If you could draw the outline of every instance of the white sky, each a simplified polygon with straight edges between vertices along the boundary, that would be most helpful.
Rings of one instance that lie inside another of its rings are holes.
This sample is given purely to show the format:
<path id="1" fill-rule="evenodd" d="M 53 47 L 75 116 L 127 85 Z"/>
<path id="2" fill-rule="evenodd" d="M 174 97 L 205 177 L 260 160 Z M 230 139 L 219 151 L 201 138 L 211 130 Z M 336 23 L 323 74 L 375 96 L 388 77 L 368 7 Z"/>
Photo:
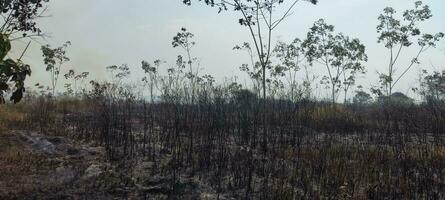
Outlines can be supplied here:
<path id="1" fill-rule="evenodd" d="M 190 7 L 183 5 L 181 0 L 51 0 L 48 13 L 52 17 L 40 19 L 40 26 L 43 31 L 50 33 L 52 37 L 40 42 L 58 46 L 65 41 L 71 41 L 73 45 L 69 48 L 69 54 L 71 61 L 62 71 L 62 73 L 73 67 L 77 72 L 90 71 L 93 79 L 105 79 L 105 67 L 111 65 L 128 64 L 132 72 L 132 79 L 136 81 L 140 79 L 142 72 L 140 65 L 141 60 L 152 61 L 159 58 L 173 64 L 176 57 L 181 51 L 171 47 L 171 39 L 181 27 L 185 27 L 195 35 L 196 46 L 193 51 L 193 55 L 199 58 L 204 72 L 213 75 L 220 81 L 225 77 L 238 76 L 244 84 L 245 75 L 239 71 L 239 66 L 244 63 L 250 63 L 245 53 L 232 50 L 233 46 L 246 41 L 251 42 L 250 36 L 245 27 L 239 25 L 237 21 L 239 17 L 238 13 L 229 11 L 218 14 L 217 10 L 197 3 Z M 378 83 L 376 71 L 385 69 L 389 58 L 383 46 L 377 43 L 376 27 L 378 23 L 377 18 L 385 6 L 392 6 L 400 13 L 404 10 L 413 7 L 414 0 L 320 0 L 318 5 L 314 6 L 306 2 L 300 2 L 294 10 L 294 14 L 276 29 L 274 40 L 280 39 L 287 42 L 296 37 L 303 38 L 313 23 L 320 18 L 325 18 L 327 23 L 335 25 L 337 31 L 360 39 L 367 47 L 367 53 L 370 61 L 366 64 L 368 73 L 357 82 L 367 88 Z M 445 69 L 445 43 L 441 42 L 437 49 L 431 49 L 420 58 L 422 65 L 415 68 L 402 80 L 396 89 L 405 93 L 417 83 L 417 75 L 420 69 L 439 70 Z M 42 61 L 40 45 L 34 42 L 25 56 L 24 61 L 32 65 L 33 74 L 27 85 L 32 85 L 37 82 L 49 84 L 49 79 Z M 422 25 L 426 32 L 435 33 L 440 31 L 445 32 L 445 0 L 425 0 L 424 3 L 430 5 L 433 13 L 433 18 Z M 409 63 L 413 55 L 413 51 L 404 51 L 400 63 L 404 66 Z M 321 76 L 326 71 L 321 66 L 314 66 L 314 73 Z M 17 44 L 13 53 L 18 54 L 23 48 L 24 44 Z M 58 89 L 62 90 L 64 84 L 60 83 Z"/>

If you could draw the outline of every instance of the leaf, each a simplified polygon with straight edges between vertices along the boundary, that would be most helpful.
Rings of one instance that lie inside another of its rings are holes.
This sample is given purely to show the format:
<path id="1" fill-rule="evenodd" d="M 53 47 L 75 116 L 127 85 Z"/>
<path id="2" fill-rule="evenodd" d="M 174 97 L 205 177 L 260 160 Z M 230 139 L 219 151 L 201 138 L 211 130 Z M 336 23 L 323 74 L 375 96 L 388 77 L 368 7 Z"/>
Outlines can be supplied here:
<path id="1" fill-rule="evenodd" d="M 0 60 L 3 60 L 6 56 L 10 50 L 11 49 L 11 45 L 7 35 L 3 34 L 0 33 Z"/>
<path id="2" fill-rule="evenodd" d="M 25 89 L 22 87 L 20 88 L 19 88 L 15 91 L 13 93 L 11 97 L 10 96 L 10 100 L 14 102 L 14 104 L 18 103 L 23 97 L 23 93 Z"/>
<path id="3" fill-rule="evenodd" d="M 8 90 L 9 87 L 7 83 L 3 82 L 0 82 L 0 91 L 4 90 Z"/>

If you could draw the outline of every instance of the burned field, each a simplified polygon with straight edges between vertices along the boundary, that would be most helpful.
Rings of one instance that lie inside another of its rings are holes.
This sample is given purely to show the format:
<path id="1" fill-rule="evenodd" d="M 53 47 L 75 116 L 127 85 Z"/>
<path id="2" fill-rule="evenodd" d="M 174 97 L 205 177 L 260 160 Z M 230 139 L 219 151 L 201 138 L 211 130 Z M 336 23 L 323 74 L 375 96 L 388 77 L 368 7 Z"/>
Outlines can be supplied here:
<path id="1" fill-rule="evenodd" d="M 312 199 L 422 199 L 445 200 L 445 51 L 443 17 L 433 18 L 433 13 L 444 13 L 444 0 L 429 0 L 428 4 L 415 0 L 372 1 L 366 0 L 345 1 L 311 0 L 204 0 L 152 1 L 30 0 L 1 0 L 0 9 L 0 199 L 246 199 L 277 200 Z"/>
<path id="2" fill-rule="evenodd" d="M 351 107 L 333 107 L 329 104 L 311 103 L 292 104 L 283 102 L 275 102 L 274 109 L 268 110 L 268 121 L 273 122 L 267 125 L 266 147 L 264 144 L 262 120 L 255 109 L 239 107 L 242 102 L 221 102 L 220 106 L 213 103 L 191 106 L 168 104 L 152 104 L 127 100 L 111 101 L 107 100 L 61 101 L 57 103 L 40 98 L 25 106 L 17 106 L 14 111 L 33 109 L 33 114 L 25 114 L 10 124 L 9 129 L 22 131 L 2 131 L 2 168 L 1 195 L 5 198 L 35 198 L 43 197 L 66 198 L 106 198 L 114 197 L 140 199 L 218 199 L 301 199 L 324 198 L 349 199 L 379 199 L 389 197 L 397 199 L 422 198 L 440 199 L 444 197 L 445 152 L 443 135 L 433 131 L 442 131 L 440 124 L 434 124 L 434 119 L 428 120 L 429 124 L 421 123 L 428 115 L 424 106 L 413 106 L 398 118 L 387 122 L 380 107 L 369 106 L 358 109 Z M 393 113 L 397 113 L 397 107 L 387 107 Z M 362 115 L 364 109 L 368 110 L 367 115 Z"/>

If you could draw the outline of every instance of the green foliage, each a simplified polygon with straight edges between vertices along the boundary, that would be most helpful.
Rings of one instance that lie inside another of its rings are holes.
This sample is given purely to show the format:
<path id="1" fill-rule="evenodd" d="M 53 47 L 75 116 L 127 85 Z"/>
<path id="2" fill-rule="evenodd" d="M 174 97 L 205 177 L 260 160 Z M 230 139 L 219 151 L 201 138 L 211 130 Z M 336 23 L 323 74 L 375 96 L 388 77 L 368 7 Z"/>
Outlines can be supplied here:
<path id="1" fill-rule="evenodd" d="M 154 88 L 157 86 L 158 82 L 158 73 L 159 69 L 158 69 L 164 62 L 158 59 L 154 61 L 154 66 L 153 66 L 148 62 L 146 61 L 142 61 L 141 64 L 145 74 L 149 76 L 144 76 L 142 79 L 143 83 L 149 87 L 150 96 L 152 104 L 154 101 Z"/>
<path id="2" fill-rule="evenodd" d="M 127 64 L 123 64 L 119 66 L 115 65 L 113 65 L 106 67 L 107 71 L 109 71 L 111 74 L 113 79 L 117 79 L 119 82 L 124 78 L 128 77 L 130 74 L 131 73 L 128 65 Z"/>
<path id="3" fill-rule="evenodd" d="M 49 2 L 49 0 L 34 0 L 30 1 L 16 0 L 8 0 L 0 2 L 0 11 L 3 18 L 2 19 L 0 29 L 0 104 L 5 102 L 4 98 L 5 92 L 13 91 L 11 95 L 10 100 L 17 104 L 22 98 L 25 90 L 24 85 L 25 77 L 30 75 L 31 71 L 29 66 L 21 62 L 20 57 L 18 60 L 6 59 L 7 54 L 11 51 L 11 41 L 28 37 L 39 36 L 41 35 L 41 31 L 35 20 L 43 14 L 40 12 L 45 3 Z M 19 36 L 13 36 L 18 34 L 22 34 Z M 13 83 L 12 87 L 9 83 Z"/>
<path id="4" fill-rule="evenodd" d="M 23 92 L 25 91 L 24 82 L 27 76 L 31 75 L 30 66 L 23 63 L 19 60 L 15 61 L 15 60 L 9 58 L 7 59 L 5 58 L 11 49 L 10 41 L 7 35 L 0 34 L 0 104 L 5 102 L 4 97 L 4 93 L 9 90 L 14 90 L 11 96 L 10 100 L 17 104 L 21 100 L 23 96 Z M 14 89 L 8 84 L 12 82 L 14 85 Z"/>
<path id="5" fill-rule="evenodd" d="M 181 28 L 180 32 L 178 32 L 176 36 L 173 37 L 172 47 L 181 47 L 185 49 L 189 49 L 193 47 L 196 43 L 191 39 L 195 36 L 190 31 L 189 33 L 185 27 Z"/>
<path id="6" fill-rule="evenodd" d="M 353 99 L 353 103 L 356 104 L 361 105 L 365 105 L 371 103 L 372 99 L 371 95 L 363 91 L 357 91 L 356 94 Z"/>
<path id="7" fill-rule="evenodd" d="M 33 36 L 39 36 L 41 33 L 40 27 L 39 29 L 35 20 L 41 16 L 41 11 L 44 6 L 50 0 L 2 0 L 0 3 L 0 11 L 3 17 L 3 23 L 0 27 L 0 32 L 4 34 L 11 35 L 18 33 L 22 36 L 18 36 L 12 39 L 14 40 L 19 39 L 27 37 L 33 37 L 29 33 L 33 34 Z M 42 10 L 45 11 L 45 9 Z"/>
<path id="8" fill-rule="evenodd" d="M 69 58 L 67 55 L 67 49 L 71 44 L 71 42 L 67 41 L 62 46 L 55 48 L 53 48 L 49 45 L 45 45 L 41 47 L 41 50 L 43 55 L 44 61 L 43 59 L 45 66 L 46 64 L 46 69 L 50 74 L 51 83 L 52 89 L 52 95 L 55 95 L 56 91 L 56 87 L 58 82 L 59 77 L 62 66 L 67 62 L 71 60 Z"/>
<path id="9" fill-rule="evenodd" d="M 327 75 L 323 76 L 321 83 L 326 85 L 331 88 L 332 102 L 335 103 L 336 95 L 339 89 L 344 89 L 346 99 L 346 94 L 350 86 L 355 84 L 356 74 L 365 72 L 365 68 L 362 63 L 367 61 L 367 56 L 365 52 L 365 46 L 357 39 L 351 39 L 341 33 L 335 34 L 333 25 L 328 25 L 322 18 L 321 20 L 316 21 L 310 31 L 307 35 L 307 39 L 304 41 L 303 46 L 305 49 L 306 55 L 310 64 L 318 63 L 326 67 Z"/>
<path id="10" fill-rule="evenodd" d="M 261 87 L 262 73 L 262 67 L 260 62 L 255 59 L 254 51 L 251 46 L 249 42 L 245 42 L 241 45 L 237 45 L 232 49 L 235 50 L 243 51 L 247 52 L 250 58 L 250 64 L 243 64 L 239 67 L 240 71 L 247 73 L 247 74 L 251 79 L 253 83 L 255 92 L 258 93 Z"/>
<path id="11" fill-rule="evenodd" d="M 436 102 L 445 101 L 445 70 L 441 71 L 443 72 L 436 71 L 430 74 L 425 70 L 423 70 L 424 77 L 421 81 L 421 88 L 419 92 L 425 99 L 426 100 L 430 102 Z"/>
<path id="12" fill-rule="evenodd" d="M 290 6 L 286 9 L 283 14 L 277 16 L 275 11 L 280 5 L 284 3 L 284 0 L 261 0 L 257 1 L 247 0 L 233 0 L 229 1 L 221 0 L 203 0 L 204 3 L 212 7 L 218 7 L 220 12 L 224 10 L 228 10 L 228 7 L 233 8 L 233 11 L 238 12 L 242 17 L 238 19 L 238 23 L 243 26 L 247 27 L 253 41 L 256 54 L 257 52 L 258 61 L 261 67 L 261 79 L 263 92 L 263 99 L 266 100 L 266 89 L 269 85 L 269 90 L 273 92 L 281 88 L 283 84 L 277 79 L 271 80 L 267 80 L 266 75 L 266 68 L 271 69 L 270 62 L 271 54 L 273 50 L 272 43 L 272 36 L 275 29 L 290 15 L 292 10 L 299 0 L 290 1 Z M 191 5 L 192 0 L 183 0 L 184 5 Z M 316 0 L 305 0 L 315 5 L 318 1 Z M 253 64 L 252 67 L 255 68 L 257 64 Z M 267 116 L 263 116 L 264 122 Z M 275 70 L 282 70 L 279 68 L 275 68 Z M 255 69 L 253 74 L 257 74 Z"/>
<path id="13" fill-rule="evenodd" d="M 300 39 L 296 38 L 289 44 L 287 44 L 283 42 L 278 42 L 277 46 L 275 47 L 274 51 L 276 54 L 275 56 L 280 59 L 281 63 L 284 67 L 285 71 L 290 70 L 298 71 L 300 68 L 301 63 L 304 61 L 305 56 L 303 50 L 301 46 L 302 42 Z"/>
<path id="14" fill-rule="evenodd" d="M 72 81 L 72 83 L 67 83 L 64 85 L 66 90 L 65 96 L 66 95 L 70 96 L 68 95 L 78 94 L 78 84 L 79 80 L 82 84 L 83 83 L 85 79 L 89 76 L 89 72 L 84 72 L 77 74 L 74 69 L 70 69 L 64 76 L 67 81 Z"/>
<path id="15" fill-rule="evenodd" d="M 89 96 L 96 98 L 105 98 L 128 99 L 134 99 L 135 95 L 131 92 L 135 89 L 134 86 L 127 84 L 126 80 L 131 73 L 129 66 L 126 64 L 122 64 L 118 66 L 116 65 L 107 66 L 106 69 L 110 74 L 111 78 L 110 82 L 104 81 L 103 82 L 93 81 L 93 80 L 89 82 L 92 87 L 92 92 L 91 90 Z"/>
<path id="16" fill-rule="evenodd" d="M 198 69 L 195 69 L 196 67 L 194 63 L 196 63 L 198 58 L 192 57 L 192 49 L 195 45 L 196 43 L 193 39 L 194 35 L 185 28 L 181 28 L 180 32 L 178 32 L 176 36 L 173 37 L 172 45 L 174 49 L 175 48 L 179 47 L 183 49 L 186 55 L 186 59 L 185 61 L 182 55 L 178 55 L 177 60 L 177 65 L 182 67 L 183 69 L 187 64 L 189 68 L 189 72 L 185 75 L 190 79 L 191 83 L 191 87 L 194 87 L 195 82 L 194 78 L 198 75 Z"/>
<path id="17" fill-rule="evenodd" d="M 378 42 L 383 44 L 389 50 L 390 60 L 387 71 L 384 73 L 379 73 L 380 83 L 380 88 L 374 88 L 375 93 L 380 94 L 386 93 L 387 96 L 390 96 L 394 87 L 403 76 L 411 69 L 414 64 L 419 64 L 419 56 L 428 49 L 436 46 L 436 43 L 440 41 L 445 35 L 441 32 L 434 34 L 424 33 L 420 28 L 420 23 L 430 19 L 432 15 L 428 5 L 423 5 L 422 1 L 416 1 L 413 9 L 404 11 L 402 19 L 398 19 L 396 16 L 396 11 L 390 7 L 384 8 L 383 13 L 378 18 L 380 23 L 377 27 L 377 32 L 379 33 Z M 399 59 L 402 49 L 410 47 L 416 42 L 417 39 L 418 50 L 408 66 L 404 67 L 402 73 L 395 75 L 397 67 L 396 64 Z"/>
<path id="18" fill-rule="evenodd" d="M 296 101 L 302 97 L 302 90 L 298 83 L 297 78 L 297 73 L 301 68 L 304 64 L 305 58 L 305 54 L 302 47 L 302 41 L 296 37 L 289 45 L 283 42 L 278 42 L 278 43 L 274 50 L 275 56 L 279 59 L 280 63 L 275 67 L 272 73 L 273 76 L 280 76 L 285 77 L 288 85 L 289 85 L 290 91 L 288 95 L 292 101 Z M 303 82 L 303 86 L 306 86 L 306 92 L 307 90 L 307 86 L 311 87 L 307 80 Z"/>
<path id="19" fill-rule="evenodd" d="M 234 4 L 238 3 L 238 7 L 235 7 L 235 9 L 242 9 L 250 5 L 250 6 L 254 6 L 255 3 L 259 1 L 262 6 L 269 6 L 267 5 L 274 3 L 272 2 L 284 3 L 285 0 L 277 0 L 279 1 L 273 0 L 264 0 L 260 1 L 244 0 L 235 0 L 231 1 L 219 0 L 221 1 L 215 0 L 196 0 L 202 2 L 203 2 L 207 5 L 208 5 L 212 7 L 216 7 L 219 9 L 219 13 L 220 12 L 224 10 L 227 10 L 229 6 L 233 6 Z M 192 0 L 182 0 L 182 2 L 186 5 L 190 5 L 192 4 Z M 313 4 L 317 4 L 319 0 L 304 0 Z"/>

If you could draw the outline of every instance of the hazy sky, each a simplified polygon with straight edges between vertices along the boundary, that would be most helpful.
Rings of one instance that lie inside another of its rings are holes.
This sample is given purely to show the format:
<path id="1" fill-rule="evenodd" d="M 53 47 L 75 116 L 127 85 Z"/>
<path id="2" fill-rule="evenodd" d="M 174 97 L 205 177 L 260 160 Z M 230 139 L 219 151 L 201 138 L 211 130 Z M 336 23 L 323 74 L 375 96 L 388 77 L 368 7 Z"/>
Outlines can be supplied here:
<path id="1" fill-rule="evenodd" d="M 134 80 L 139 80 L 142 73 L 140 66 L 141 59 L 151 61 L 159 58 L 174 63 L 176 57 L 181 51 L 171 47 L 171 39 L 181 27 L 185 27 L 195 34 L 195 40 L 197 44 L 193 50 L 193 55 L 200 59 L 203 73 L 213 74 L 220 81 L 224 77 L 237 76 L 244 80 L 245 75 L 239 72 L 239 66 L 249 61 L 245 53 L 232 50 L 233 46 L 246 41 L 251 42 L 251 38 L 245 27 L 240 26 L 237 22 L 239 15 L 231 11 L 217 14 L 217 10 L 198 4 L 189 7 L 182 4 L 181 0 L 52 0 L 47 14 L 52 16 L 40 20 L 40 27 L 46 32 L 50 33 L 52 37 L 40 43 L 48 43 L 54 46 L 60 45 L 65 41 L 71 41 L 73 45 L 69 48 L 69 54 L 71 61 L 63 71 L 74 68 L 78 71 L 90 71 L 93 77 L 97 79 L 102 79 L 106 77 L 105 67 L 111 65 L 128 64 L 132 71 Z M 376 70 L 383 70 L 387 65 L 389 58 L 383 46 L 377 43 L 377 34 L 375 28 L 378 24 L 377 17 L 386 6 L 392 6 L 400 13 L 404 10 L 413 7 L 414 0 L 320 0 L 318 5 L 314 6 L 305 2 L 300 2 L 296 7 L 292 16 L 277 28 L 273 40 L 279 39 L 287 42 L 296 37 L 303 38 L 313 23 L 320 18 L 325 18 L 328 23 L 335 25 L 337 31 L 360 39 L 367 47 L 369 61 L 366 65 L 368 73 L 358 82 L 366 87 L 377 83 Z M 435 70 L 445 69 L 445 43 L 441 42 L 437 49 L 431 49 L 421 57 L 422 65 L 412 69 L 410 74 L 399 83 L 398 91 L 407 92 L 408 88 L 416 84 L 417 75 L 420 68 Z M 33 84 L 37 82 L 48 83 L 49 78 L 44 70 L 40 49 L 40 44 L 34 42 L 23 60 L 32 65 L 33 75 L 28 84 Z M 445 0 L 424 0 L 431 7 L 434 17 L 421 26 L 428 32 L 435 33 L 440 31 L 445 32 Z M 406 50 L 400 64 L 404 66 L 410 62 L 413 52 Z M 314 73 L 321 74 L 325 72 L 323 67 L 314 66 Z M 16 44 L 15 53 L 20 52 L 23 44 Z M 58 90 L 62 89 L 61 83 Z"/>

